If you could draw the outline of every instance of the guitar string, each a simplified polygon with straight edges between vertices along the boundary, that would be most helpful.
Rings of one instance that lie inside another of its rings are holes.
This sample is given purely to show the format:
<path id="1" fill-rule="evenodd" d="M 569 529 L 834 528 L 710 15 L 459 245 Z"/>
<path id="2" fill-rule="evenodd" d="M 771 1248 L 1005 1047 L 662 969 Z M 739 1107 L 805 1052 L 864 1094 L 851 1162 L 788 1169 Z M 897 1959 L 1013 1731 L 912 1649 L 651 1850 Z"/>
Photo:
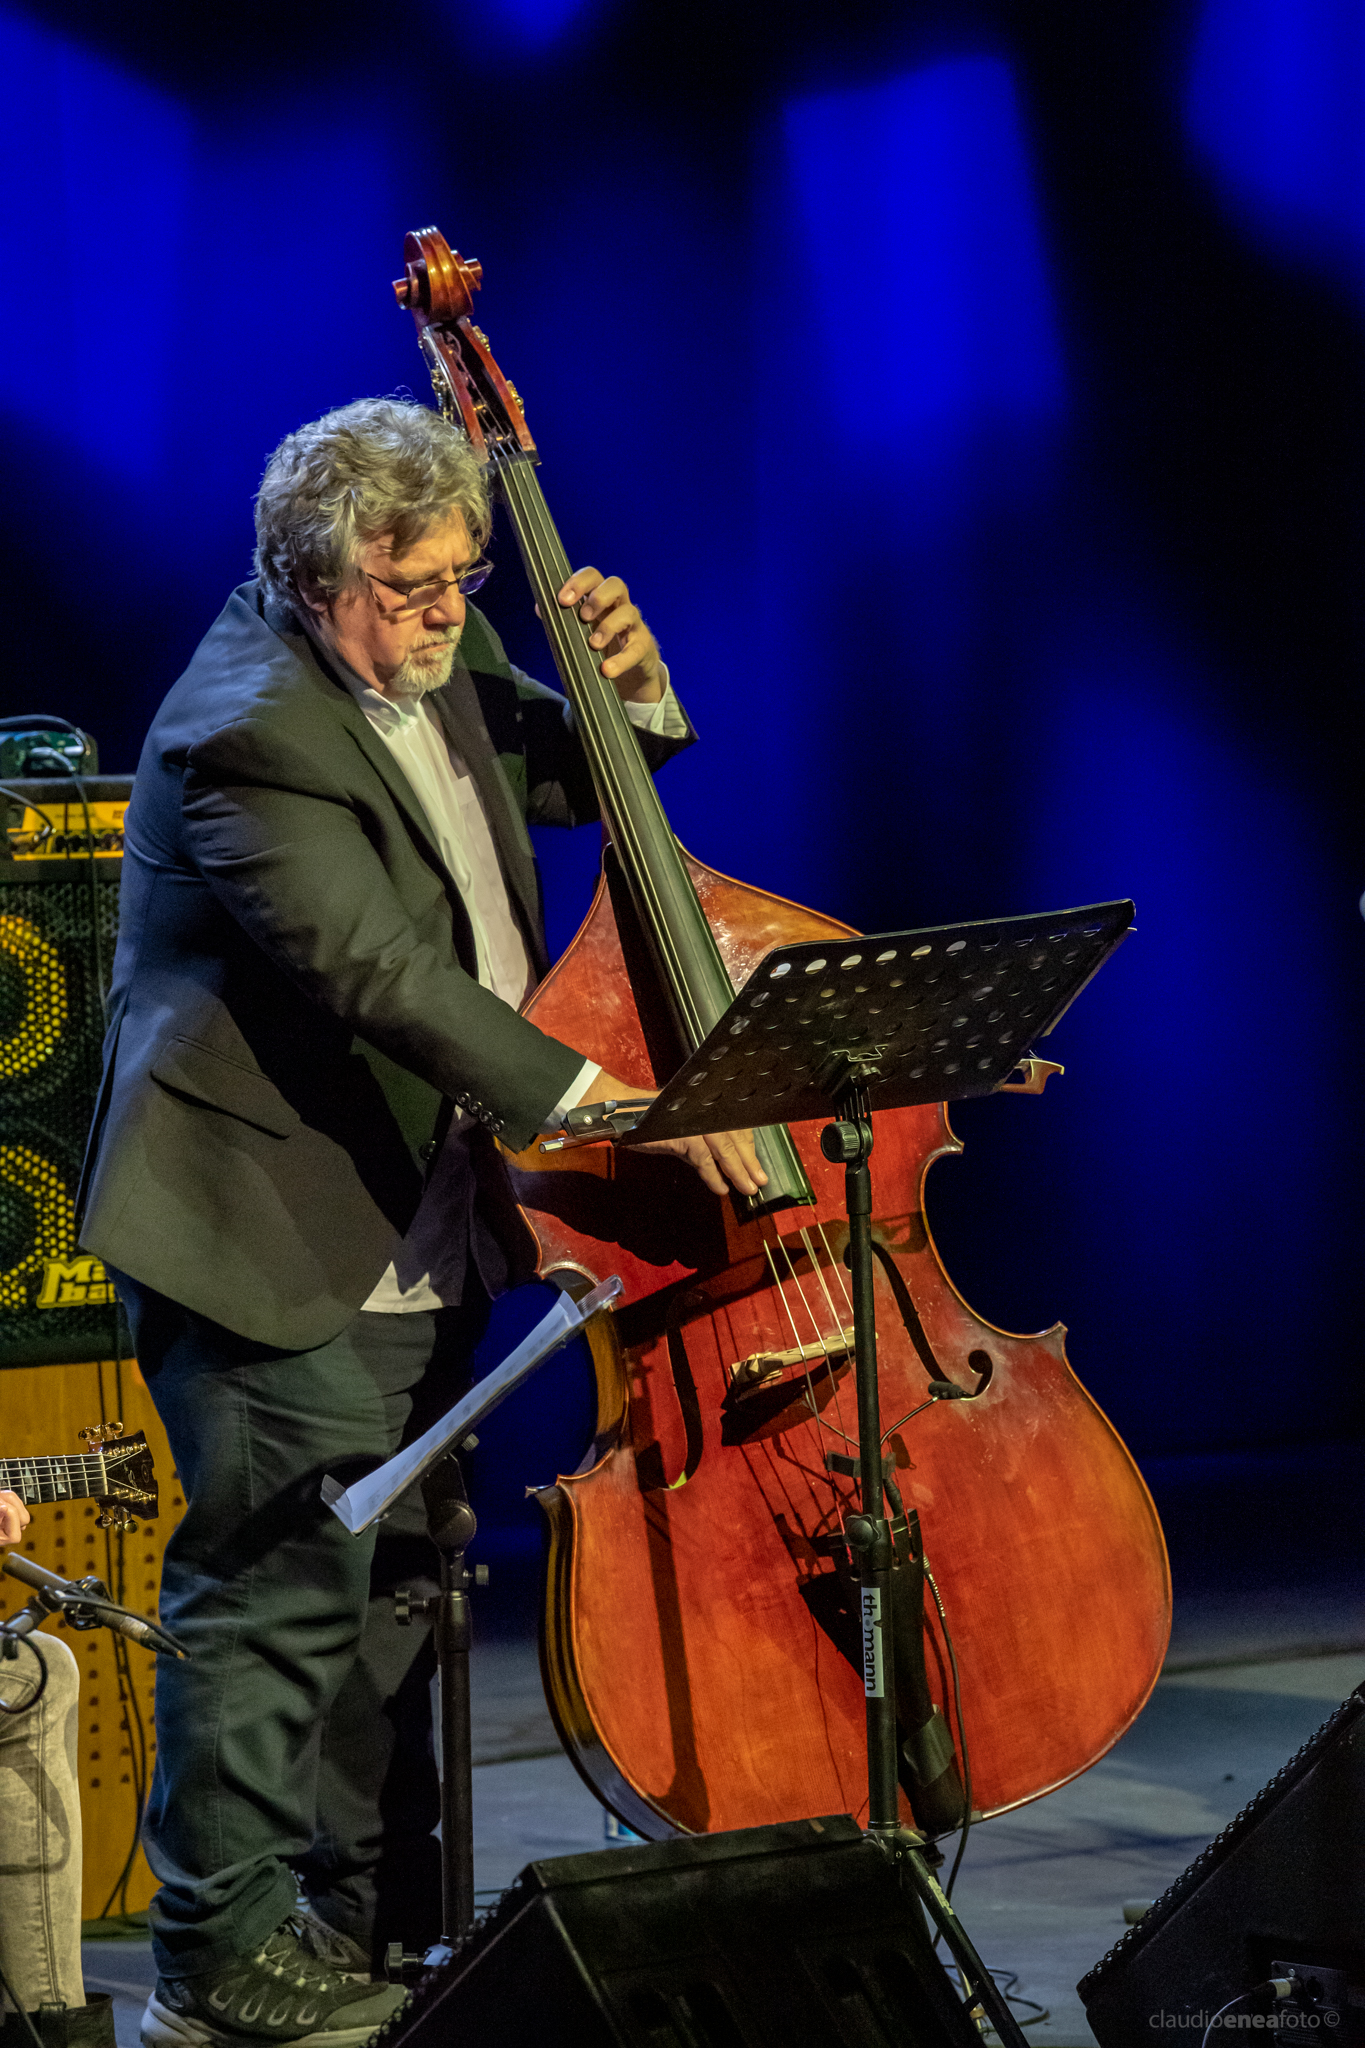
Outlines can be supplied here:
<path id="1" fill-rule="evenodd" d="M 73 1499 L 113 1499 L 111 1488 L 117 1479 L 117 1469 L 137 1447 L 114 1445 L 105 1451 L 67 1454 L 40 1454 L 0 1459 L 0 1486 L 18 1493 L 29 1503 L 46 1506 Z M 111 1479 L 111 1463 L 115 1470 Z"/>
<path id="2" fill-rule="evenodd" d="M 66 1455 L 22 1456 L 0 1460 L 0 1473 L 12 1474 L 22 1471 L 32 1472 L 36 1475 L 41 1469 L 46 1470 L 49 1480 L 56 1471 L 71 1473 L 76 1467 L 89 1468 L 102 1475 L 105 1466 L 98 1454 L 72 1454 Z"/>
<path id="3" fill-rule="evenodd" d="M 588 650 L 576 636 L 551 587 L 550 569 L 559 570 L 556 591 L 571 571 L 538 485 L 523 457 L 491 449 L 491 458 L 528 561 L 552 644 L 561 656 L 561 671 L 578 672 L 585 682 L 582 701 L 574 704 L 595 762 L 611 822 L 624 841 L 623 854 L 632 853 L 654 918 L 661 953 L 672 957 L 675 981 L 681 978 L 681 963 L 664 924 L 660 895 L 644 855 L 637 824 L 624 801 L 624 790 L 608 740 L 607 726 L 614 709 L 603 692 L 599 703 L 595 673 L 581 665 Z M 819 1433 L 833 1432 L 852 1445 L 854 1441 L 843 1426 L 842 1395 L 830 1359 L 830 1348 L 784 1246 L 783 1253 L 824 1356 L 835 1396 L 839 1427 L 835 1430 L 822 1413 L 807 1358 L 772 1253 L 765 1240 L 765 1250 L 803 1369 L 811 1411 Z M 688 991 L 695 1046 L 706 1032 Z M 842 1339 L 839 1317 L 822 1279 L 831 1317 Z M 807 1249 L 813 1266 L 819 1267 L 807 1239 Z M 611 734 L 619 742 L 630 734 Z"/>

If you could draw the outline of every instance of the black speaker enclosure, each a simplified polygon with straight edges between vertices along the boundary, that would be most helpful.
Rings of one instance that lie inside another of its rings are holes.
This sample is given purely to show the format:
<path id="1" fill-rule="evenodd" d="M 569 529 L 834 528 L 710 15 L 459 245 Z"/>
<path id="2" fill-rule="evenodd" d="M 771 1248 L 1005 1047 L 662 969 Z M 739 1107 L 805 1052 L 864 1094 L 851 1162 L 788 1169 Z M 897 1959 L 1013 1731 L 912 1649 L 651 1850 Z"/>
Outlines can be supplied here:
<path id="1" fill-rule="evenodd" d="M 845 1815 L 720 1834 L 684 1837 L 529 1864 L 454 1959 L 421 1980 L 409 2003 L 379 2035 L 384 2048 L 507 2048 L 508 2043 L 550 2042 L 561 2048 L 893 2048 L 980 2048 L 980 2037 L 932 1945 L 914 1895 L 901 1889 L 893 1862 Z"/>

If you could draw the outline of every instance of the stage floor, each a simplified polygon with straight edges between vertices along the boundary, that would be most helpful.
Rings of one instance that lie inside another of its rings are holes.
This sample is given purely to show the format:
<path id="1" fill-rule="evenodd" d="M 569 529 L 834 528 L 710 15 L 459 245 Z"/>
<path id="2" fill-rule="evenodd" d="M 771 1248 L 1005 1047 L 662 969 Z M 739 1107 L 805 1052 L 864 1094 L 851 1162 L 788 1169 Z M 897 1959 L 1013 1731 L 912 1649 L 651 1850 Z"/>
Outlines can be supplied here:
<path id="1" fill-rule="evenodd" d="M 1028 2025 L 1028 2036 L 1043 2048 L 1075 2048 L 1093 2042 L 1073 1986 L 1123 1932 L 1123 1902 L 1157 1895 L 1365 1676 L 1365 1648 L 1187 1668 L 1198 1661 L 1199 1631 L 1183 1629 L 1177 1669 L 1168 1669 L 1138 1722 L 1102 1763 L 1061 1791 L 973 1831 L 955 1899 L 983 1959 L 995 1970 L 1017 1972 L 1016 1994 L 1047 2008 L 1050 2017 Z M 513 1639 L 482 1644 L 475 1652 L 473 1682 L 476 1723 L 476 1879 L 481 1892 L 494 1895 L 531 1859 L 604 1847 L 603 1813 L 560 1751 L 543 1705 L 533 1643 Z M 149 1947 L 138 1941 L 87 1943 L 86 1986 L 113 1991 L 119 2048 L 135 2048 L 141 2003 L 153 1980 Z M 1250 1640 L 1225 1614 L 1207 1640 L 1224 1657 L 1231 1641 Z M 1286 1635 L 1302 1629 L 1302 1608 L 1285 1617 Z M 1276 1648 L 1268 1616 L 1262 1622 L 1263 1647 Z"/>

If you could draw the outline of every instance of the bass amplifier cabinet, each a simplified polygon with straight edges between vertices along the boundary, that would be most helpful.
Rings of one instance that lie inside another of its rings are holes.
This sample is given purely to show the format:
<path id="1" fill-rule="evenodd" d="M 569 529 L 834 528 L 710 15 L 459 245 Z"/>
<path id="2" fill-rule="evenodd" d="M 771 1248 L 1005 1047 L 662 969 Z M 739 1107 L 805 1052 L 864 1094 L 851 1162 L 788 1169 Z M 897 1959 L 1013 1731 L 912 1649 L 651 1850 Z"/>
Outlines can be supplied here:
<path id="1" fill-rule="evenodd" d="M 980 2035 L 931 1948 L 919 1907 L 899 1887 L 893 1866 L 849 1817 L 841 1816 L 588 1853 L 530 1864 L 450 1962 L 428 1974 L 378 2038 L 385 2048 L 506 2048 L 509 2043 L 552 2043 L 562 2048 L 855 2048 L 980 2048 Z"/>
<path id="2" fill-rule="evenodd" d="M 1100 2048 L 1150 2048 L 1164 2038 L 1196 2045 L 1218 2009 L 1270 1977 L 1272 1963 L 1311 1965 L 1342 1974 L 1352 1994 L 1338 2017 L 1301 2038 L 1333 2038 L 1344 2048 L 1365 2038 L 1365 1690 L 1359 1687 L 1077 1986 Z M 1226 2025 L 1276 2026 L 1276 2015 L 1245 2004 L 1227 2016 Z"/>
<path id="3" fill-rule="evenodd" d="M 71 783 L 33 780 L 6 784 L 8 820 L 0 855 L 0 1366 L 79 1362 L 109 1357 L 128 1342 L 115 1323 L 119 1310 L 100 1262 L 77 1251 L 74 1201 L 100 1074 L 103 1023 L 101 996 L 107 991 L 116 935 L 123 818 L 131 788 L 129 777 L 86 778 L 79 795 Z"/>

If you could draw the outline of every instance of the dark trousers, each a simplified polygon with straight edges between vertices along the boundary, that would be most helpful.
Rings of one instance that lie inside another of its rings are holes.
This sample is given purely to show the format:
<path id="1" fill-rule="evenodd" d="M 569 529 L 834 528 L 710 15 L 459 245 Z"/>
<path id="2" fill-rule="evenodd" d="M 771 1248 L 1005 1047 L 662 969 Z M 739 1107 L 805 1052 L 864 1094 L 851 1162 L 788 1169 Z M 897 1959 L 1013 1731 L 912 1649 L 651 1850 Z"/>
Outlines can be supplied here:
<path id="1" fill-rule="evenodd" d="M 427 1688 L 433 1665 L 427 1631 L 395 1625 L 392 1587 L 430 1580 L 436 1566 L 418 1494 L 408 1497 L 376 1534 L 352 1537 L 319 1498 L 325 1473 L 347 1484 L 422 1431 L 466 1390 L 470 1355 L 487 1321 L 487 1301 L 424 1315 L 360 1315 L 331 1343 L 300 1354 L 251 1343 L 120 1275 L 115 1281 L 128 1312 L 140 1366 L 169 1438 L 188 1509 L 165 1549 L 160 1615 L 190 1653 L 190 1661 L 159 1660 L 156 1689 L 157 1760 L 142 1839 L 161 1887 L 151 1910 L 154 1953 L 163 1976 L 196 1975 L 255 1948 L 291 1911 L 300 1879 L 327 1921 L 369 1946 L 395 1936 L 417 1945 L 439 1928 L 439 1854 L 429 1832 L 439 1817 Z"/>

